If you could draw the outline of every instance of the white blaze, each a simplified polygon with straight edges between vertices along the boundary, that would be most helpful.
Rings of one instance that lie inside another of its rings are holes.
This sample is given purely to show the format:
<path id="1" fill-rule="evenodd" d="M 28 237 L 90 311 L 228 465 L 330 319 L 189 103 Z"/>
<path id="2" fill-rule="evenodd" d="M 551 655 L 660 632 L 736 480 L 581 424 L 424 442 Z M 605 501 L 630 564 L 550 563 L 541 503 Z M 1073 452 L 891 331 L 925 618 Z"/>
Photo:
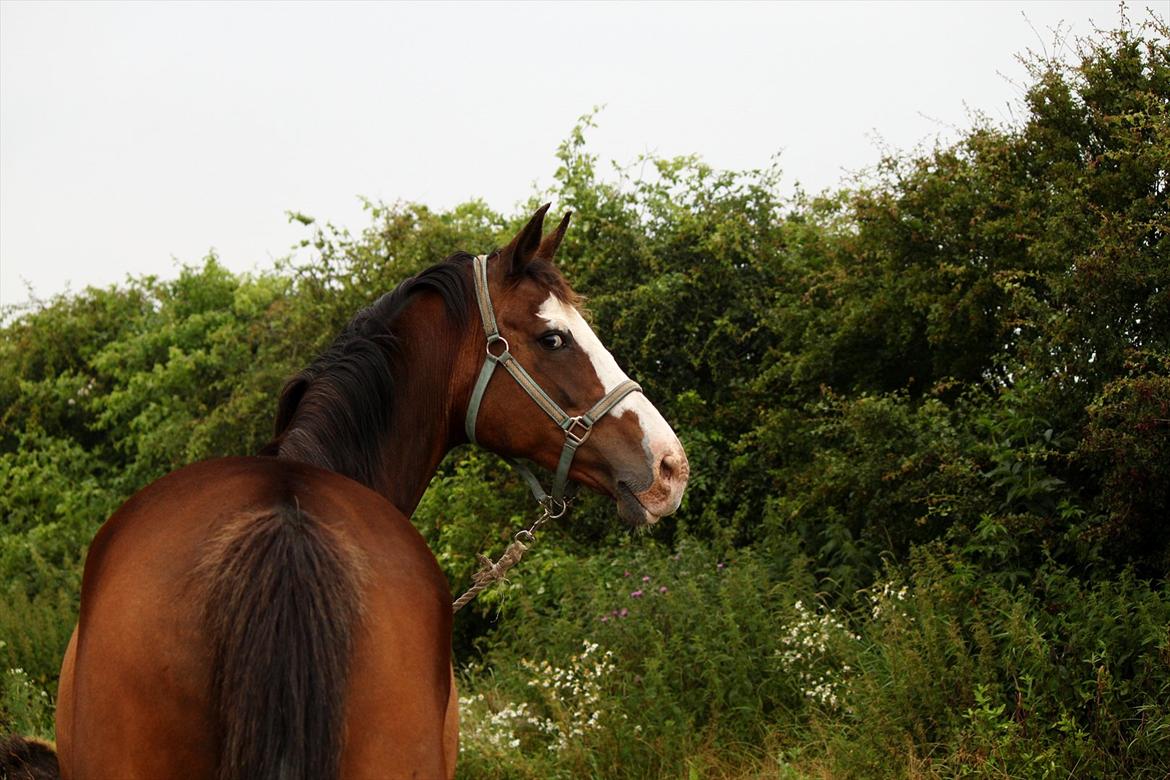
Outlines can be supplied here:
<path id="1" fill-rule="evenodd" d="M 573 341 L 588 357 L 603 388 L 603 393 L 607 393 L 629 378 L 628 377 L 576 308 L 561 301 L 551 293 L 548 298 L 539 308 L 538 314 L 547 324 L 549 328 L 569 333 Z M 634 392 L 624 397 L 613 409 L 611 413 L 620 416 L 627 412 L 633 412 L 639 421 L 643 434 L 642 445 L 656 462 L 661 455 L 668 451 L 681 448 L 674 432 L 659 412 L 642 393 Z"/>

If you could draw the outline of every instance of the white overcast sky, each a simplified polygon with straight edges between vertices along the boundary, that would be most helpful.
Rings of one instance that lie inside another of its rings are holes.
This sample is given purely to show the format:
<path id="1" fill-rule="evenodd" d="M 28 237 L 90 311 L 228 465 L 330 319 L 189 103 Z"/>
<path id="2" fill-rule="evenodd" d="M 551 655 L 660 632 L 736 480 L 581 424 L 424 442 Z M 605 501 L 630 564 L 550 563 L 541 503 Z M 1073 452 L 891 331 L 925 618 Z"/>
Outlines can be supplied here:
<path id="1" fill-rule="evenodd" d="M 718 168 L 763 167 L 778 151 L 786 182 L 817 192 L 879 159 L 878 136 L 893 148 L 908 149 L 969 124 L 970 109 L 1007 122 L 1025 76 L 1014 55 L 1049 44 L 1057 24 L 1080 35 L 1117 23 L 1116 2 L 621 4 L 63 3 L 0 3 L 0 303 L 11 304 L 64 291 L 123 281 L 130 274 L 175 275 L 177 262 L 196 262 L 212 248 L 235 271 L 266 267 L 306 233 L 284 217 L 292 209 L 356 229 L 366 223 L 358 198 L 414 200 L 442 208 L 477 197 L 506 212 L 553 179 L 555 149 L 582 112 L 606 104 L 588 144 L 604 160 L 630 161 L 644 151 L 665 155 L 696 153 Z M 1138 2 L 1128 8 L 1132 19 L 1166 13 L 1164 2 Z"/>

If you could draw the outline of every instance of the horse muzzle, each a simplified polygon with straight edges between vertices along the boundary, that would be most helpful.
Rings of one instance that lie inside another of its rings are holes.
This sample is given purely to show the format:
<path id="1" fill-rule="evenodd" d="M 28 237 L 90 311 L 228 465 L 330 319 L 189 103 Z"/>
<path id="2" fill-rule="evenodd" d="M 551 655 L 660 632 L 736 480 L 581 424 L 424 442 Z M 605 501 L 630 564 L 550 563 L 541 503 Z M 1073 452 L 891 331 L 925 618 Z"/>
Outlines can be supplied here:
<path id="1" fill-rule="evenodd" d="M 648 487 L 641 487 L 625 481 L 618 481 L 615 497 L 620 518 L 636 526 L 649 525 L 675 512 L 680 506 L 689 477 L 689 463 L 681 444 L 676 440 L 665 451 L 653 458 L 655 464 L 651 470 L 652 479 L 643 481 L 643 485 L 649 482 Z"/>

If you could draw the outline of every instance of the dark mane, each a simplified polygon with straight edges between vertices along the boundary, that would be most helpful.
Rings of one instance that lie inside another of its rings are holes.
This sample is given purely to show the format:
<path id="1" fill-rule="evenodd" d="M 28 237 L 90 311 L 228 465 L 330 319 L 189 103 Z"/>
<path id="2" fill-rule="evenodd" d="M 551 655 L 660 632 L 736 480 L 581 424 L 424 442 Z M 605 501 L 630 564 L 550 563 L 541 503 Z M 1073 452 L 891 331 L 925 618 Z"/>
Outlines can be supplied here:
<path id="1" fill-rule="evenodd" d="M 406 280 L 354 316 L 333 342 L 310 365 L 286 382 L 279 399 L 273 440 L 260 453 L 306 462 L 340 473 L 377 490 L 381 489 L 381 467 L 397 383 L 404 368 L 399 365 L 399 339 L 393 324 L 415 294 L 428 290 L 441 295 L 447 313 L 459 327 L 467 327 L 469 314 L 475 307 L 470 265 L 474 256 L 460 251 Z M 556 267 L 546 260 L 535 260 L 525 265 L 523 277 L 532 279 L 564 301 L 575 301 L 576 297 Z"/>
<path id="2" fill-rule="evenodd" d="M 395 392 L 399 341 L 392 324 L 415 294 L 425 290 L 437 292 L 443 299 L 446 312 L 461 326 L 465 325 L 474 294 L 468 268 L 473 257 L 468 253 L 457 253 L 399 284 L 396 288 L 356 314 L 333 341 L 309 366 L 291 378 L 282 390 L 277 409 L 274 438 L 261 453 L 312 463 L 342 474 L 377 489 L 381 476 L 382 450 Z"/>

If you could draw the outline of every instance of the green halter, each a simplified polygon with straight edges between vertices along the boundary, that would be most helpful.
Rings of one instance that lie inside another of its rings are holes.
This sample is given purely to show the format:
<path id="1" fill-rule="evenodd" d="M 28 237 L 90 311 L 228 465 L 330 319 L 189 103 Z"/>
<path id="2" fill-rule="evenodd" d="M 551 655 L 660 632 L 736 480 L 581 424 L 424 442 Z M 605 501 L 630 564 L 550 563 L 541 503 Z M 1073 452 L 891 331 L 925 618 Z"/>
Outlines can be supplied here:
<path id="1" fill-rule="evenodd" d="M 510 352 L 508 342 L 499 332 L 488 288 L 487 257 L 482 255 L 474 258 L 473 269 L 476 296 L 486 338 L 486 357 L 473 390 L 466 414 L 465 427 L 468 438 L 474 444 L 477 416 L 487 387 L 496 367 L 501 365 L 565 434 L 565 441 L 554 478 L 551 494 L 544 491 L 536 477 L 526 465 L 517 461 L 510 462 L 529 486 L 536 500 L 556 515 L 563 513 L 566 502 L 565 490 L 571 465 L 577 449 L 588 439 L 594 425 L 631 392 L 642 392 L 637 383 L 627 379 L 607 393 L 582 415 L 570 416 L 546 393 Z"/>

